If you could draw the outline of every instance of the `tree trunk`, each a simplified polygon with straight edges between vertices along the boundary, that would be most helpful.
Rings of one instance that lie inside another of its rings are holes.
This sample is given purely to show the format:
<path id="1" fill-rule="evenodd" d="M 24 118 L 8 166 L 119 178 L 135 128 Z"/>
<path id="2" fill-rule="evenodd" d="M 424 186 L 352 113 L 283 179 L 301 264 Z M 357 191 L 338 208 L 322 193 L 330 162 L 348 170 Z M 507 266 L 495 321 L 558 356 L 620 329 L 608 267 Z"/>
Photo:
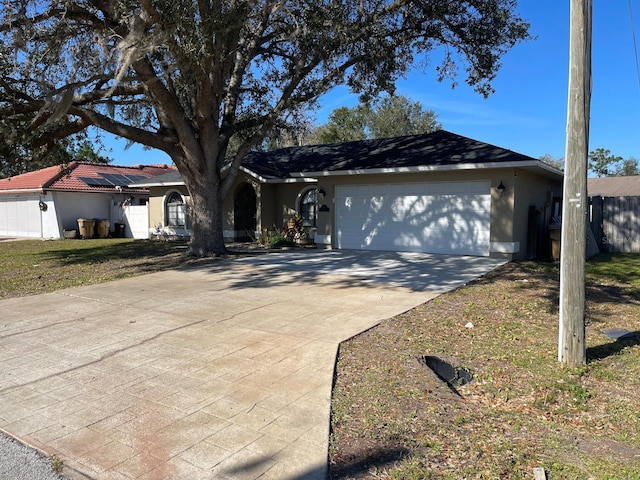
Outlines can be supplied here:
<path id="1" fill-rule="evenodd" d="M 216 171 L 198 178 L 190 178 L 183 174 L 184 181 L 190 196 L 189 212 L 191 221 L 191 238 L 187 255 L 196 257 L 225 256 L 227 252 L 224 241 L 223 226 L 224 204 L 221 189 L 221 183 L 218 175 Z"/>

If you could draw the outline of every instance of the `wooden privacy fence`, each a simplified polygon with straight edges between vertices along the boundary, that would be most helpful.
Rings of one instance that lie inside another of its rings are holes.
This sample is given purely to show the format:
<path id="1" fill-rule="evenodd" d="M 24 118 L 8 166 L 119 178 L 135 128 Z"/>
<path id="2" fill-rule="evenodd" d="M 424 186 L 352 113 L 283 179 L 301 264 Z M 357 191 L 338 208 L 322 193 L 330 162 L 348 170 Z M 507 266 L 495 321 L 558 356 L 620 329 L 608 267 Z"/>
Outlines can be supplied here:
<path id="1" fill-rule="evenodd" d="M 591 200 L 590 216 L 590 226 L 601 252 L 613 252 L 640 253 L 640 196 L 609 197 L 593 196 Z"/>

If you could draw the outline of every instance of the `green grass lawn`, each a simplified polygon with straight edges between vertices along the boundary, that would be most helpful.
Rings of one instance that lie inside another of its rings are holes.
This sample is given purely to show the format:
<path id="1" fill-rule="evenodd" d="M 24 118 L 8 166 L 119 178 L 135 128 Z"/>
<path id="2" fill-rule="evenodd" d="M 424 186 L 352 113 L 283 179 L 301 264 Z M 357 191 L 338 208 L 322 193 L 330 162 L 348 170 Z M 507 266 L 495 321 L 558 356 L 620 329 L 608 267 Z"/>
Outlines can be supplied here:
<path id="1" fill-rule="evenodd" d="M 102 282 L 179 266 L 185 261 L 183 254 L 186 248 L 185 243 L 158 242 L 123 239 L 89 239 L 85 240 L 58 240 L 52 241 L 32 240 L 10 241 L 0 242 L 0 298 L 5 298 L 51 292 L 59 289 Z"/>

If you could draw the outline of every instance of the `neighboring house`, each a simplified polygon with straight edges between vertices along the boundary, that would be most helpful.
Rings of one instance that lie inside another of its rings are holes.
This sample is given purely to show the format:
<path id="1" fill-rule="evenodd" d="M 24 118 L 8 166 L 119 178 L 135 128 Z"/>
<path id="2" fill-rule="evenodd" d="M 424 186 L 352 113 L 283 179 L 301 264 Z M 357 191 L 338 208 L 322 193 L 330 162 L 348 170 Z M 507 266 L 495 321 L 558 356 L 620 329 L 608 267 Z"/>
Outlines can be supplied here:
<path id="1" fill-rule="evenodd" d="M 333 144 L 286 148 L 270 152 L 251 152 L 244 161 L 231 194 L 225 201 L 224 231 L 226 240 L 244 240 L 267 231 L 280 230 L 293 215 L 301 216 L 316 244 L 324 248 L 408 251 L 516 258 L 534 258 L 540 243 L 548 242 L 548 233 L 539 229 L 540 215 L 546 215 L 546 225 L 561 194 L 563 174 L 556 168 L 530 157 L 441 130 L 430 134 Z M 178 171 L 132 185 L 150 189 L 149 221 L 151 234 L 189 235 L 188 195 Z"/>
<path id="2" fill-rule="evenodd" d="M 589 196 L 614 197 L 631 196 L 640 196 L 640 176 L 613 176 L 611 177 L 587 178 L 587 190 Z"/>
<path id="3" fill-rule="evenodd" d="M 112 231 L 117 224 L 126 225 L 123 234 L 130 237 L 136 235 L 136 224 L 142 224 L 142 235 L 147 239 L 148 231 L 148 218 L 147 205 L 149 194 L 146 188 L 128 187 L 131 183 L 162 174 L 175 169 L 166 165 L 144 165 L 132 167 L 76 162 L 72 162 L 67 165 L 50 167 L 0 180 L 0 236 L 6 236 L 61 239 L 68 232 L 78 229 L 77 218 L 108 220 Z"/>
<path id="4" fill-rule="evenodd" d="M 612 176 L 614 177 L 591 178 L 587 179 L 587 189 L 591 204 L 590 215 L 591 229 L 601 251 L 612 252 L 640 253 L 640 176 Z"/>

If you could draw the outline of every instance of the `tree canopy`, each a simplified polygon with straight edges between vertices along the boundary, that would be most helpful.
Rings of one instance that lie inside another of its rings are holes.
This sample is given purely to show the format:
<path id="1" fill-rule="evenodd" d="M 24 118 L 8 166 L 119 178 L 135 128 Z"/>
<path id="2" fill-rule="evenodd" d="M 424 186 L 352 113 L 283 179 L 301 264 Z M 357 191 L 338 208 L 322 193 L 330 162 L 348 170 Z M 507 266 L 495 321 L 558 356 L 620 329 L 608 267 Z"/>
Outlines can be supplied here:
<path id="1" fill-rule="evenodd" d="M 405 96 L 397 96 L 384 96 L 370 103 L 362 103 L 352 108 L 342 107 L 335 110 L 329 115 L 328 122 L 317 129 L 315 136 L 320 143 L 334 143 L 347 141 L 429 133 L 442 128 L 441 124 L 437 121 L 438 115 L 434 110 L 424 110 L 420 102 L 412 101 Z"/>
<path id="2" fill-rule="evenodd" d="M 22 146 L 12 145 L 0 141 L 0 178 L 10 177 L 50 166 L 69 163 L 74 160 L 91 163 L 111 163 L 113 159 L 102 154 L 102 145 L 85 139 L 63 139 L 59 141 L 49 150 L 35 153 Z"/>
<path id="3" fill-rule="evenodd" d="M 634 158 L 624 159 L 620 156 L 613 155 L 610 150 L 602 148 L 598 148 L 588 153 L 588 169 L 598 177 L 613 176 L 631 176 L 640 174 L 640 170 L 638 164 L 638 160 Z"/>
<path id="4" fill-rule="evenodd" d="M 482 95 L 489 95 L 503 55 L 516 43 L 529 38 L 529 25 L 516 13 L 516 0 L 461 0 L 457 1 L 381 0 L 37 0 L 0 0 L 0 128 L 6 144 L 51 149 L 65 137 L 93 127 L 167 153 L 180 171 L 189 194 L 192 223 L 191 255 L 223 254 L 222 200 L 229 191 L 245 155 L 279 124 L 288 123 L 336 85 L 347 85 L 366 99 L 393 88 L 395 81 L 417 63 L 427 64 L 431 52 L 440 48 L 445 58 L 436 68 L 437 78 L 456 82 L 459 67 L 464 70 L 466 83 Z M 242 139 L 231 162 L 227 158 L 227 150 L 233 137 Z"/>
<path id="5" fill-rule="evenodd" d="M 635 158 L 628 158 L 623 160 L 618 166 L 616 170 L 616 176 L 635 176 L 640 175 L 640 169 L 638 164 L 638 160 Z"/>
<path id="6" fill-rule="evenodd" d="M 539 157 L 539 160 L 560 170 L 564 170 L 564 158 L 560 157 L 555 157 L 548 153 L 546 153 Z"/>

